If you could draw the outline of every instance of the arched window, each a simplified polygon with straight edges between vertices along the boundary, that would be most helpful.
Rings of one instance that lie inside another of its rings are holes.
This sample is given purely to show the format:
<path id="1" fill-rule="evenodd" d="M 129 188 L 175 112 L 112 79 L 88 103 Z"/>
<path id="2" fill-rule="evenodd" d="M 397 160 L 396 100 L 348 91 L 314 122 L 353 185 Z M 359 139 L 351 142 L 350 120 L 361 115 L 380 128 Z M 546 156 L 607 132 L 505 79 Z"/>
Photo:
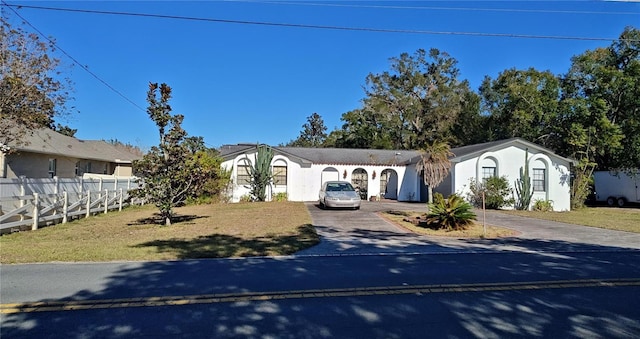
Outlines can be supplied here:
<path id="1" fill-rule="evenodd" d="M 236 175 L 236 184 L 239 185 L 247 185 L 251 183 L 251 179 L 250 172 L 251 162 L 246 159 L 242 159 L 238 161 L 238 163 Z"/>
<path id="2" fill-rule="evenodd" d="M 286 186 L 287 184 L 287 163 L 283 160 L 278 160 L 274 162 L 273 167 L 273 181 L 274 185 L 279 186 Z"/>
<path id="3" fill-rule="evenodd" d="M 546 164 L 542 159 L 538 159 L 533 162 L 532 167 L 532 176 L 533 192 L 547 192 L 547 181 L 546 177 L 547 173 L 546 168 Z"/>
<path id="4" fill-rule="evenodd" d="M 497 165 L 495 159 L 491 157 L 487 157 L 487 158 L 482 159 L 481 166 L 481 179 L 484 181 L 492 177 L 496 177 L 498 176 Z"/>

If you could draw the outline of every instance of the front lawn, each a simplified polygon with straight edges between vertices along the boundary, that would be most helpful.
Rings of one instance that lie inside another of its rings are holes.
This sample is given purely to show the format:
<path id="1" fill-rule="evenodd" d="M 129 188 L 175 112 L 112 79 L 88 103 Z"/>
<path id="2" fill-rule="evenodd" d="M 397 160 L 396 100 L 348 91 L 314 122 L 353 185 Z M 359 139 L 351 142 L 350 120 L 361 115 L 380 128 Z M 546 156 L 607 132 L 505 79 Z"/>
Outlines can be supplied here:
<path id="1" fill-rule="evenodd" d="M 120 212 L 113 212 L 43 228 L 36 231 L 28 231 L 0 236 L 0 263 L 69 262 L 128 261 L 165 260 L 277 255 L 287 255 L 312 246 L 320 241 L 311 223 L 311 218 L 304 203 L 286 202 L 265 203 L 251 203 L 196 205 L 187 206 L 175 209 L 181 220 L 168 227 L 149 223 L 157 209 L 152 206 L 130 207 Z"/>
<path id="2" fill-rule="evenodd" d="M 501 212 L 522 216 L 574 224 L 616 230 L 631 232 L 640 233 L 640 208 L 587 207 L 581 209 L 565 212 L 548 212 L 526 211 L 503 211 Z"/>

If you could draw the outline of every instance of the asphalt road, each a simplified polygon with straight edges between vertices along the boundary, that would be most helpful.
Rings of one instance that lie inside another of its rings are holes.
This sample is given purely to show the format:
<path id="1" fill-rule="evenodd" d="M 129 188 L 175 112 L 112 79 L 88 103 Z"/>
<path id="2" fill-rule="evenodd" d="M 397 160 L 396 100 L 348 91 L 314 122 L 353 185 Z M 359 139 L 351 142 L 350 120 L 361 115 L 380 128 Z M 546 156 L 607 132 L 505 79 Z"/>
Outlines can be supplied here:
<path id="1" fill-rule="evenodd" d="M 634 246 L 635 235 L 601 232 L 591 241 L 570 227 L 545 223 L 537 238 L 526 232 L 531 226 L 521 219 L 510 220 L 523 230 L 521 237 L 499 240 L 441 240 L 413 235 L 377 217 L 373 212 L 386 207 L 382 204 L 365 204 L 360 211 L 324 211 L 309 205 L 313 220 L 323 238 L 321 244 L 298 255 L 285 257 L 148 262 L 0 265 L 0 337 L 5 338 L 430 338 L 636 338 L 640 336 L 640 253 Z M 395 204 L 394 209 L 414 209 L 420 205 Z"/>
<path id="2" fill-rule="evenodd" d="M 10 338 L 115 338 L 233 337 L 246 338 L 387 338 L 466 337 L 489 338 L 518 337 L 633 338 L 640 334 L 640 251 L 600 252 L 565 253 L 509 253 L 403 254 L 264 258 L 135 263 L 3 265 L 0 272 L 2 299 L 0 336 Z"/>

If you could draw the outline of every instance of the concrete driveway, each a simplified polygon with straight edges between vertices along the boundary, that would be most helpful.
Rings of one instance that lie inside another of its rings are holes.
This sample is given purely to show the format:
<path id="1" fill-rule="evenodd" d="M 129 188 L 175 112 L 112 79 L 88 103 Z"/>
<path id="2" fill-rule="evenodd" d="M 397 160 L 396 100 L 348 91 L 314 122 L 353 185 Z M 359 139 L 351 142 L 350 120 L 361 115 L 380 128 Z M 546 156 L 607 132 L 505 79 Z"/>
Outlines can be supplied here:
<path id="1" fill-rule="evenodd" d="M 405 203 L 395 202 L 363 202 L 361 210 L 322 210 L 317 204 L 309 202 L 306 205 L 311 215 L 314 226 L 321 237 L 321 243 L 312 248 L 301 251 L 295 255 L 352 255 L 406 253 L 444 253 L 500 251 L 535 252 L 600 251 L 617 251 L 633 249 L 640 249 L 640 234 L 616 231 L 554 222 L 510 215 L 494 211 L 486 211 L 486 223 L 513 229 L 519 232 L 518 236 L 499 239 L 461 239 L 416 235 L 379 217 L 375 212 L 389 210 L 427 211 L 424 203 Z M 478 217 L 482 219 L 482 212 L 477 210 Z"/>

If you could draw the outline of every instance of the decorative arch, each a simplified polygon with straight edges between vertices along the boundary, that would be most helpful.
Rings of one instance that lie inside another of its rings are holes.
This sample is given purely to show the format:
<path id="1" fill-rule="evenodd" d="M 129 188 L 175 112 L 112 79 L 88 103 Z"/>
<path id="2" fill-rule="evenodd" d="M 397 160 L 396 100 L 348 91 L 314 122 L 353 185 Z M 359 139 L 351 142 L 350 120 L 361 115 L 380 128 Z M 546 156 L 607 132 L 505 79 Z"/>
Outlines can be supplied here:
<path id="1" fill-rule="evenodd" d="M 321 185 L 328 181 L 336 181 L 340 180 L 340 176 L 339 172 L 336 168 L 332 167 L 327 167 L 325 168 L 324 168 L 321 174 Z"/>
<path id="2" fill-rule="evenodd" d="M 272 168 L 273 182 L 275 186 L 288 186 L 288 163 L 285 159 L 281 158 L 273 161 L 272 164 Z"/>
<path id="3" fill-rule="evenodd" d="M 237 160 L 235 168 L 236 176 L 235 175 L 236 181 L 236 185 L 249 185 L 251 181 L 250 174 L 250 168 L 252 165 L 251 160 L 245 157 L 242 157 Z"/>
<path id="4" fill-rule="evenodd" d="M 498 153 L 494 152 L 487 152 L 480 155 L 476 163 L 476 173 L 475 177 L 477 181 L 478 180 L 484 177 L 483 174 L 483 167 L 486 168 L 490 167 L 495 166 L 495 176 L 500 176 L 501 170 L 501 165 L 502 161 L 501 157 Z"/>
<path id="5" fill-rule="evenodd" d="M 533 186 L 534 193 L 539 194 L 545 194 L 545 199 L 549 199 L 550 195 L 551 186 L 549 183 L 549 175 L 551 160 L 547 155 L 543 154 L 533 154 L 529 159 L 529 171 Z"/>
<path id="6" fill-rule="evenodd" d="M 352 172 L 351 181 L 352 185 L 358 190 L 359 190 L 361 198 L 365 200 L 368 198 L 368 175 L 367 171 L 363 168 L 357 168 Z"/>
<path id="7" fill-rule="evenodd" d="M 397 199 L 398 185 L 398 176 L 397 172 L 393 169 L 384 169 L 380 175 L 380 194 L 386 199 Z"/>
<path id="8" fill-rule="evenodd" d="M 499 177 L 498 162 L 496 158 L 492 156 L 484 157 L 480 163 L 480 173 L 479 178 L 483 179 L 483 180 L 487 179 L 491 177 Z"/>

